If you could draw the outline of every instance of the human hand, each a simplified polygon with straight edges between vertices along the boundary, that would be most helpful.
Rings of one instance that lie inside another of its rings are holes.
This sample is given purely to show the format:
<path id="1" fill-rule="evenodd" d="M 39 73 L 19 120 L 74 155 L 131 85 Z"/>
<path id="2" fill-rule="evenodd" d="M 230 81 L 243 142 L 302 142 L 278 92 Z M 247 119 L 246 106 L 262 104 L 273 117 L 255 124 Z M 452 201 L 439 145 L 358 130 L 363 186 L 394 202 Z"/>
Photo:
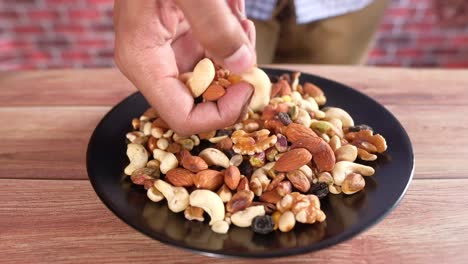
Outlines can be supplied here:
<path id="1" fill-rule="evenodd" d="M 116 0 L 114 6 L 115 44 L 115 61 L 121 71 L 142 93 L 148 101 L 175 132 L 185 135 L 222 128 L 233 124 L 243 115 L 253 93 L 253 87 L 242 82 L 228 88 L 225 95 L 216 102 L 206 102 L 195 105 L 193 97 L 185 85 L 177 79 L 178 74 L 190 71 L 201 58 L 208 56 L 217 63 L 232 71 L 240 73 L 249 69 L 257 62 L 254 49 L 255 33 L 253 23 L 244 17 L 244 0 L 217 1 L 207 0 L 140 0 L 136 1 Z"/>
<path id="2" fill-rule="evenodd" d="M 433 0 L 434 7 L 440 21 L 442 25 L 447 26 L 455 26 L 453 27 L 462 26 L 468 26 L 468 0 Z"/>

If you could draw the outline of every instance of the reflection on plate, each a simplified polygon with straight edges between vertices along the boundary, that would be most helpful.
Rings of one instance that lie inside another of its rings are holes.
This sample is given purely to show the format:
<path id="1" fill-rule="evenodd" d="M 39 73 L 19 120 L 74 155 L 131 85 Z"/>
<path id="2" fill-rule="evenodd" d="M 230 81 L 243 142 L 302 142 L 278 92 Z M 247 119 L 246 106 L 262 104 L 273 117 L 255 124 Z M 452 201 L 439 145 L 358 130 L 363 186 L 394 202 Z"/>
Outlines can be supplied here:
<path id="1" fill-rule="evenodd" d="M 351 196 L 341 195 L 330 195 L 322 200 L 322 208 L 327 216 L 326 222 L 309 225 L 298 224 L 290 233 L 275 232 L 268 235 L 255 234 L 250 229 L 231 226 L 228 234 L 215 234 L 206 223 L 186 220 L 182 214 L 176 214 L 170 211 L 165 203 L 153 203 L 147 199 L 145 190 L 140 186 L 133 185 L 129 179 L 122 175 L 123 168 L 127 165 L 125 135 L 130 129 L 131 119 L 140 116 L 149 106 L 140 93 L 133 94 L 120 103 L 107 114 L 96 128 L 88 146 L 87 161 L 88 174 L 95 191 L 104 203 L 122 220 L 139 231 L 164 243 L 210 255 L 250 257 L 267 257 L 284 256 L 309 252 L 342 242 L 363 231 L 380 220 L 396 206 L 408 187 L 413 173 L 414 159 L 411 144 L 407 135 L 403 128 L 393 115 L 382 106 L 367 96 L 349 87 L 314 75 L 302 74 L 301 81 L 314 83 L 322 88 L 327 96 L 327 106 L 335 106 L 345 109 L 358 124 L 362 123 L 370 125 L 376 132 L 385 136 L 388 146 L 388 151 L 376 161 L 366 164 L 376 168 L 376 175 L 366 178 L 366 186 L 364 190 Z M 290 71 L 265 69 L 270 76 L 277 76 Z"/>

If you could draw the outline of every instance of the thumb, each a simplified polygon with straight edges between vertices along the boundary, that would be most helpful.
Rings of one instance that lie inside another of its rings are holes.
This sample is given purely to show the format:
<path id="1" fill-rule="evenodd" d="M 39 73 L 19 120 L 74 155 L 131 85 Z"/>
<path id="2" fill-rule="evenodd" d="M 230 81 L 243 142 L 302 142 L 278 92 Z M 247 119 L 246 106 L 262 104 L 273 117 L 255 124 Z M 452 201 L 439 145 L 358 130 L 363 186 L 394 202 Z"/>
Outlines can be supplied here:
<path id="1" fill-rule="evenodd" d="M 256 62 L 256 57 L 254 49 L 240 22 L 233 13 L 225 1 L 200 0 L 196 1 L 190 0 L 176 0 L 179 7 L 183 12 L 190 25 L 195 37 L 215 61 L 234 72 L 240 73 L 249 70 Z"/>

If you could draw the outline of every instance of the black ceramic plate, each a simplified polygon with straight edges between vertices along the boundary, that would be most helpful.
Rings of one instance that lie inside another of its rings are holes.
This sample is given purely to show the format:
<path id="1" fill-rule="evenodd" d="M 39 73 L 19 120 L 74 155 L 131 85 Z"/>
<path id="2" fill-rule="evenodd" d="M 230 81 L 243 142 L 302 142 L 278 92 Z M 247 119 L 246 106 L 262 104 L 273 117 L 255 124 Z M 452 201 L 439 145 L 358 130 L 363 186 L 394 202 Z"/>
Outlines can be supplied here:
<path id="1" fill-rule="evenodd" d="M 340 107 L 349 112 L 357 124 L 367 124 L 386 137 L 388 148 L 387 153 L 379 157 L 378 161 L 370 164 L 377 170 L 373 177 L 366 177 L 366 186 L 363 191 L 350 196 L 338 195 L 330 195 L 322 200 L 322 207 L 327 217 L 324 223 L 309 225 L 297 225 L 295 229 L 288 233 L 275 232 L 269 235 L 254 234 L 249 228 L 238 228 L 232 226 L 227 235 L 213 233 L 207 223 L 192 222 L 185 220 L 183 214 L 176 214 L 169 211 L 165 202 L 153 203 L 147 199 L 146 192 L 142 187 L 132 185 L 131 181 L 121 173 L 127 164 L 125 134 L 130 131 L 132 118 L 140 116 L 149 106 L 140 93 L 135 93 L 124 100 L 111 110 L 98 125 L 90 139 L 87 155 L 87 169 L 90 180 L 97 194 L 110 210 L 125 222 L 139 231 L 164 243 L 209 255 L 251 257 L 255 258 L 285 256 L 309 252 L 330 246 L 351 238 L 379 221 L 396 206 L 404 194 L 412 178 L 414 162 L 412 147 L 407 134 L 395 117 L 381 105 L 367 96 L 342 84 L 313 75 L 302 74 L 301 82 L 309 81 L 316 84 L 324 90 L 328 100 L 327 105 Z M 270 76 L 277 76 L 290 71 L 265 69 Z"/>

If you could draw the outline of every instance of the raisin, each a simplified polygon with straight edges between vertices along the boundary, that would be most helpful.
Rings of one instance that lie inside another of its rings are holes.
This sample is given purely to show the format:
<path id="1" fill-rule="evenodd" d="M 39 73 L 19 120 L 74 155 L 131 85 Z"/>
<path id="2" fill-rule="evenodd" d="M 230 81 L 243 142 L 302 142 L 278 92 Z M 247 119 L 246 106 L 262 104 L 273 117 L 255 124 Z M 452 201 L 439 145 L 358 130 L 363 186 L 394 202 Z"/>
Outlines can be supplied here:
<path id="1" fill-rule="evenodd" d="M 219 129 L 221 130 L 217 130 L 215 137 L 218 137 L 227 135 L 229 137 L 232 135 L 233 131 L 231 130 L 223 129 Z"/>
<path id="2" fill-rule="evenodd" d="M 310 194 L 314 194 L 315 195 L 320 199 L 321 199 L 327 196 L 329 192 L 329 189 L 327 183 L 321 182 L 322 183 L 313 184 L 309 191 Z"/>
<path id="3" fill-rule="evenodd" d="M 362 124 L 360 125 L 352 126 L 348 128 L 348 131 L 351 132 L 358 132 L 362 130 L 368 130 L 373 131 L 373 128 L 367 125 Z"/>
<path id="4" fill-rule="evenodd" d="M 253 219 L 251 227 L 254 232 L 256 233 L 263 234 L 267 234 L 273 231 L 274 225 L 272 218 L 270 215 L 266 215 L 262 216 L 258 216 Z"/>
<path id="5" fill-rule="evenodd" d="M 279 112 L 277 115 L 279 120 L 285 125 L 287 126 L 288 125 L 292 123 L 292 121 L 290 117 L 287 113 L 283 112 Z"/>
<path id="6" fill-rule="evenodd" d="M 207 140 L 200 140 L 200 144 L 198 146 L 194 146 L 192 150 L 189 152 L 194 156 L 198 156 L 201 151 L 207 148 L 209 148 L 214 146 L 215 145 Z"/>
<path id="7" fill-rule="evenodd" d="M 224 154 L 230 159 L 235 155 L 238 153 L 236 153 L 231 149 L 226 149 L 228 150 L 223 150 Z"/>
<path id="8" fill-rule="evenodd" d="M 253 168 L 249 161 L 250 160 L 245 160 L 239 165 L 238 169 L 239 168 L 241 174 L 247 177 L 249 177 L 251 176 L 253 172 Z"/>

